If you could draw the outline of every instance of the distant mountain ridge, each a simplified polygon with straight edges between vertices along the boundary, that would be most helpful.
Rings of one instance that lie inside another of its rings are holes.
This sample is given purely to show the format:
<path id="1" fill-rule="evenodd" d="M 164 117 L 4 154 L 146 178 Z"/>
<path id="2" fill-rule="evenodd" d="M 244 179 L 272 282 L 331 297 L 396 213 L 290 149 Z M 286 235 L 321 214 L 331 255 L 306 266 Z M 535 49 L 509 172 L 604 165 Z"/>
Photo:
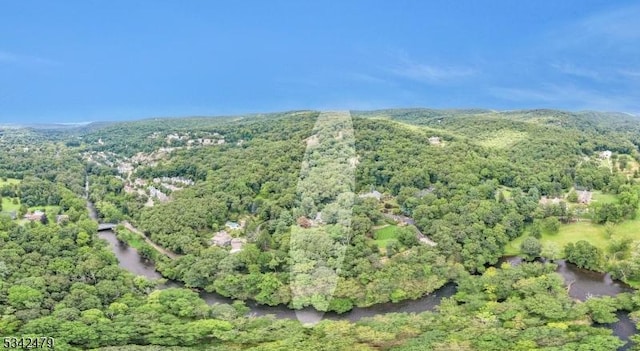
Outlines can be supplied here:
<path id="1" fill-rule="evenodd" d="M 640 117 L 631 113 L 611 111 L 571 111 L 547 109 L 500 110 L 480 108 L 458 108 L 442 109 L 420 108 L 392 108 L 388 109 L 362 110 L 350 110 L 354 117 L 379 117 L 402 120 L 454 117 L 488 116 L 499 117 L 508 117 L 523 121 L 540 117 L 554 117 L 562 119 L 572 119 L 583 117 L 591 122 L 603 122 L 609 118 L 613 118 L 620 122 L 637 122 Z M 0 129 L 23 129 L 61 131 L 71 131 L 86 132 L 107 126 L 157 122 L 173 124 L 178 124 L 183 121 L 198 122 L 205 122 L 215 119 L 220 121 L 231 120 L 280 117 L 297 113 L 318 112 L 318 110 L 290 110 L 290 111 L 228 115 L 165 117 L 149 117 L 115 121 L 101 121 L 66 123 L 62 122 L 52 123 L 0 123 Z"/>

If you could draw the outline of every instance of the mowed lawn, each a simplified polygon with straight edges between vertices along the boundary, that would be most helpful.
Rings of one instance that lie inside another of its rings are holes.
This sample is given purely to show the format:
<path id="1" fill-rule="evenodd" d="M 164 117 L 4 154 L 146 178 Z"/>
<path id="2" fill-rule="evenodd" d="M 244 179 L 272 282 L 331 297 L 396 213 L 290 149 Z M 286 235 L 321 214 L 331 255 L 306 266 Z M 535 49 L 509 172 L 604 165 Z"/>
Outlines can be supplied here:
<path id="1" fill-rule="evenodd" d="M 540 240 L 543 244 L 547 242 L 553 242 L 558 245 L 561 249 L 567 244 L 571 242 L 576 242 L 580 240 L 585 240 L 602 250 L 606 250 L 609 240 L 606 236 L 605 231 L 605 226 L 596 224 L 588 221 L 583 221 L 574 223 L 561 225 L 559 232 L 556 234 L 543 233 Z M 633 240 L 640 240 L 640 210 L 638 210 L 635 219 L 625 221 L 615 225 L 612 237 L 627 237 Z M 505 255 L 518 255 L 520 252 L 520 246 L 525 237 L 529 235 L 526 229 L 524 234 L 506 245 L 505 250 Z"/>
<path id="2" fill-rule="evenodd" d="M 397 240 L 396 228 L 397 230 L 397 225 L 388 225 L 374 231 L 374 241 L 378 246 L 378 247 L 382 249 L 386 248 L 387 243 L 393 240 Z"/>
<path id="3" fill-rule="evenodd" d="M 37 206 L 31 207 L 29 208 L 29 212 L 34 212 L 38 210 L 43 211 L 48 215 L 54 214 L 58 214 L 60 212 L 61 206 L 56 206 L 49 205 L 45 206 Z"/>
<path id="4" fill-rule="evenodd" d="M 592 197 L 592 202 L 599 203 L 613 203 L 617 202 L 616 196 L 613 194 L 603 193 L 600 191 L 594 191 Z"/>
<path id="5" fill-rule="evenodd" d="M 13 198 L 3 197 L 2 198 L 2 211 L 16 211 L 20 208 L 20 204 L 13 204 Z M 8 178 L 6 181 L 1 178 L 0 179 L 0 188 L 6 185 L 15 185 L 20 183 L 19 179 Z"/>
<path id="6" fill-rule="evenodd" d="M 2 211 L 18 211 L 19 207 L 20 209 L 20 204 L 13 204 L 13 199 L 4 197 L 2 199 Z"/>
<path id="7" fill-rule="evenodd" d="M 608 239 L 606 238 L 604 226 L 592 224 L 591 222 L 582 221 L 575 223 L 561 225 L 559 232 L 556 234 L 543 233 L 540 240 L 543 245 L 548 242 L 553 242 L 562 250 L 566 244 L 584 239 L 593 245 L 605 250 L 607 245 Z M 512 241 L 505 246 L 505 255 L 516 255 L 520 254 L 520 246 L 523 241 L 529 234 L 528 230 L 525 230 L 525 233 Z"/>

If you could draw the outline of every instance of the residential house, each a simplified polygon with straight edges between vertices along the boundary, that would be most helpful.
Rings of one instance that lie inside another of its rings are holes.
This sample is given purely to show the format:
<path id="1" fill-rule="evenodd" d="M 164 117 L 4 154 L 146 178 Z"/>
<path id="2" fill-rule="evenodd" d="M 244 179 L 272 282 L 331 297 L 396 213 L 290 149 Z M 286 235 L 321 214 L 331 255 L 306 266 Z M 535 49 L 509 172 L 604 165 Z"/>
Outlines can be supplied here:
<path id="1" fill-rule="evenodd" d="M 221 231 L 217 232 L 211 240 L 212 245 L 217 245 L 215 246 L 223 247 L 227 246 L 231 244 L 232 239 L 231 235 L 227 232 L 223 230 L 224 231 Z"/>
<path id="2" fill-rule="evenodd" d="M 32 213 L 29 213 L 25 214 L 24 218 L 30 221 L 42 221 L 42 220 L 45 215 L 45 213 L 39 210 L 37 210 Z"/>

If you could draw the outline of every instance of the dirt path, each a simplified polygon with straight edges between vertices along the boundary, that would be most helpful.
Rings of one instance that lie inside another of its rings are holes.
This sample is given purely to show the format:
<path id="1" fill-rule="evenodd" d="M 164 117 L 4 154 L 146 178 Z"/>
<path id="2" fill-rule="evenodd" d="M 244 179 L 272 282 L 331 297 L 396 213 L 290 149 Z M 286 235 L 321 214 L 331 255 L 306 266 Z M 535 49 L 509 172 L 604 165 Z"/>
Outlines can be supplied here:
<path id="1" fill-rule="evenodd" d="M 123 221 L 122 223 L 124 227 L 130 231 L 139 235 L 144 241 L 155 249 L 159 252 L 164 254 L 172 259 L 175 259 L 181 256 L 166 249 L 158 245 L 145 236 L 143 232 L 136 228 L 130 223 L 127 221 Z"/>
<path id="2" fill-rule="evenodd" d="M 399 223 L 404 223 L 405 225 L 409 225 L 413 227 L 416 233 L 418 240 L 422 243 L 431 246 L 435 246 L 438 244 L 433 241 L 423 234 L 415 225 L 415 220 L 407 216 L 395 215 L 387 213 L 383 213 L 383 217 L 384 216 L 390 219 L 394 220 Z"/>

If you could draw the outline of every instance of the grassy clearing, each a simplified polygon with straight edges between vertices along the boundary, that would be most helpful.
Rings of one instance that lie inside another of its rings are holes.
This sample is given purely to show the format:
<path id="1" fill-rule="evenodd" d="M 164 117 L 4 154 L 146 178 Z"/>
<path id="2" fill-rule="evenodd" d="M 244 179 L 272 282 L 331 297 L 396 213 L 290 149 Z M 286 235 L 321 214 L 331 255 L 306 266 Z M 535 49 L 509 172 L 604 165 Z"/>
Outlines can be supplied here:
<path id="1" fill-rule="evenodd" d="M 37 210 L 44 211 L 47 215 L 48 216 L 54 214 L 58 214 L 61 210 L 60 206 L 35 206 L 29 208 L 29 212 L 33 212 Z"/>
<path id="2" fill-rule="evenodd" d="M 389 242 L 393 240 L 397 240 L 397 235 L 396 233 L 397 225 L 388 225 L 374 231 L 374 241 L 379 248 L 384 249 Z"/>
<path id="3" fill-rule="evenodd" d="M 512 197 L 512 188 L 504 186 L 501 186 L 497 189 L 504 195 L 505 199 L 511 199 Z M 497 192 L 496 194 L 496 200 L 498 197 Z"/>
<path id="4" fill-rule="evenodd" d="M 603 203 L 613 203 L 617 202 L 617 198 L 614 194 L 602 193 L 602 191 L 594 191 L 592 197 L 592 202 Z"/>
<path id="5" fill-rule="evenodd" d="M 585 240 L 604 251 L 607 247 L 609 240 L 606 236 L 605 231 L 605 226 L 596 224 L 589 221 L 582 221 L 574 223 L 561 225 L 559 233 L 555 234 L 544 233 L 540 239 L 541 243 L 552 242 L 562 248 L 567 244 L 571 242 L 576 242 L 580 240 Z M 615 225 L 613 237 L 627 237 L 633 240 L 640 240 L 640 208 L 636 214 L 636 218 L 632 220 L 628 220 Z M 520 254 L 520 245 L 525 238 L 529 235 L 528 229 L 526 229 L 523 235 L 515 239 L 506 245 L 505 250 L 505 254 L 510 255 L 516 255 Z M 599 201 L 616 201 L 615 197 L 609 194 L 601 194 L 602 197 Z"/>
<path id="6" fill-rule="evenodd" d="M 635 240 L 640 240 L 640 209 L 636 214 L 636 219 L 626 221 L 615 226 L 615 232 L 614 230 L 615 235 L 627 236 Z"/>
<path id="7" fill-rule="evenodd" d="M 488 135 L 480 136 L 476 142 L 480 145 L 489 148 L 494 148 L 503 149 L 511 146 L 520 141 L 525 139 L 528 135 L 527 133 L 513 130 L 503 129 Z"/>
<path id="8" fill-rule="evenodd" d="M 20 204 L 13 204 L 13 199 L 11 198 L 2 197 L 2 211 L 18 211 L 19 207 L 20 209 Z"/>
<path id="9" fill-rule="evenodd" d="M 123 241 L 132 248 L 139 249 L 145 244 L 144 240 L 137 234 L 130 231 L 125 228 L 118 228 L 117 233 L 117 238 Z"/>
<path id="10" fill-rule="evenodd" d="M 18 200 L 18 204 L 13 204 L 13 198 L 3 197 L 2 198 L 2 211 L 18 211 L 20 207 L 19 201 Z M 1 177 L 0 180 L 0 187 L 2 187 L 6 185 L 15 185 L 20 184 L 21 180 L 13 178 L 8 178 L 4 181 Z"/>
<path id="11" fill-rule="evenodd" d="M 540 241 L 543 245 L 549 242 L 555 243 L 559 248 L 563 249 L 565 245 L 572 242 L 576 242 L 580 240 L 585 240 L 603 250 L 605 250 L 608 242 L 604 232 L 604 226 L 594 224 L 590 222 L 583 221 L 575 223 L 561 225 L 559 232 L 556 234 L 543 233 Z M 524 234 L 510 242 L 505 247 L 505 255 L 520 255 L 520 245 L 529 234 L 528 228 Z M 620 235 L 618 232 L 616 235 Z"/>
<path id="12" fill-rule="evenodd" d="M 612 170 L 613 164 L 611 160 L 609 159 L 599 159 L 600 163 L 600 166 L 608 169 Z"/>

